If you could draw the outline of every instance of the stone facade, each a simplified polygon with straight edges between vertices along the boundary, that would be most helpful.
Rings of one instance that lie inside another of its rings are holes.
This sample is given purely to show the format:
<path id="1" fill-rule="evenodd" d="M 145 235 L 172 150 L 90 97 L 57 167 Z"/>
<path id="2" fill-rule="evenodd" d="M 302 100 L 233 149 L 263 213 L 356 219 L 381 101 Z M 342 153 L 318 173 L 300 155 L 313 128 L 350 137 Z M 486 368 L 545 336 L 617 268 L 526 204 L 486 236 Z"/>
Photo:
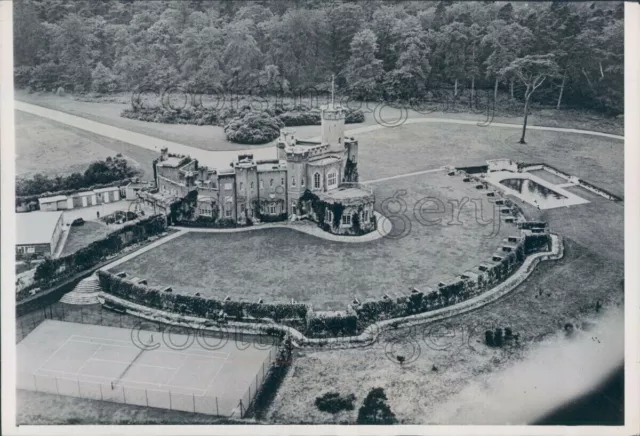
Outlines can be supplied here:
<path id="1" fill-rule="evenodd" d="M 278 159 L 266 161 L 256 161 L 251 154 L 240 155 L 230 168 L 218 170 L 198 166 L 198 162 L 186 156 L 171 155 L 164 148 L 155 164 L 156 183 L 159 193 L 146 196 L 146 200 L 164 202 L 164 209 L 171 202 L 185 197 L 190 191 L 197 190 L 197 203 L 192 218 L 207 216 L 213 219 L 228 219 L 244 225 L 249 217 L 252 221 L 272 221 L 303 216 L 317 220 L 317 214 L 311 212 L 310 204 L 299 201 L 306 191 L 310 191 L 326 205 L 325 219 L 335 208 L 330 205 L 338 203 L 344 206 L 344 221 L 341 225 L 324 227 L 334 233 L 352 233 L 352 214 L 359 214 L 360 231 L 365 233 L 376 229 L 373 214 L 374 196 L 372 190 L 357 183 L 358 142 L 354 138 L 345 136 L 344 125 L 346 112 L 344 108 L 333 103 L 322 108 L 321 142 L 299 141 L 292 130 L 283 130 L 278 141 Z"/>

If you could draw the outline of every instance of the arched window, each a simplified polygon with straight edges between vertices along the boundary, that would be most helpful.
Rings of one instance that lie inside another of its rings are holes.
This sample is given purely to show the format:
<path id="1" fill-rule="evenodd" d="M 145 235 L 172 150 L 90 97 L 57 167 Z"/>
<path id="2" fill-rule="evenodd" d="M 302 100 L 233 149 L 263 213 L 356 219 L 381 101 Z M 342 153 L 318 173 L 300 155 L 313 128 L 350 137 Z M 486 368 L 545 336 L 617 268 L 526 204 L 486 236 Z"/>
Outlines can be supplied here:
<path id="1" fill-rule="evenodd" d="M 320 189 L 321 185 L 321 177 L 319 173 L 317 171 L 314 175 L 314 188 L 316 189 Z"/>
<path id="2" fill-rule="evenodd" d="M 334 170 L 330 172 L 327 177 L 327 184 L 329 188 L 331 188 L 337 186 L 337 174 L 335 170 Z"/>
<path id="3" fill-rule="evenodd" d="M 296 183 L 295 176 L 292 176 L 291 179 L 291 186 L 296 186 Z"/>

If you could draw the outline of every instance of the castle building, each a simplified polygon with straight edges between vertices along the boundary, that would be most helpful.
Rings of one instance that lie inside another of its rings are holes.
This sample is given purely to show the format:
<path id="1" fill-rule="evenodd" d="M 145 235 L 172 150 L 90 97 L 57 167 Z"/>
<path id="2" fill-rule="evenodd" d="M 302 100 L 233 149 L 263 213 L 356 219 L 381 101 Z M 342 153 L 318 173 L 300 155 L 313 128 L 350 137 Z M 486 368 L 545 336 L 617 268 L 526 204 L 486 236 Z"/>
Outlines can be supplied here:
<path id="1" fill-rule="evenodd" d="M 160 157 L 154 164 L 158 193 L 142 196 L 156 208 L 168 213 L 171 203 L 183 198 L 193 191 L 197 191 L 197 201 L 193 211 L 189 215 L 191 220 L 206 217 L 212 220 L 225 219 L 244 224 L 249 219 L 253 221 L 275 221 L 304 217 L 317 221 L 326 230 L 337 234 L 366 233 L 374 230 L 376 225 L 373 212 L 375 197 L 370 187 L 357 183 L 358 142 L 352 137 L 345 137 L 344 129 L 346 110 L 333 102 L 321 108 L 321 142 L 297 140 L 293 130 L 282 130 L 277 143 L 278 159 L 265 161 L 255 160 L 251 154 L 240 155 L 229 169 L 217 170 L 199 166 L 197 161 L 187 156 L 169 155 L 168 150 L 163 148 Z"/>

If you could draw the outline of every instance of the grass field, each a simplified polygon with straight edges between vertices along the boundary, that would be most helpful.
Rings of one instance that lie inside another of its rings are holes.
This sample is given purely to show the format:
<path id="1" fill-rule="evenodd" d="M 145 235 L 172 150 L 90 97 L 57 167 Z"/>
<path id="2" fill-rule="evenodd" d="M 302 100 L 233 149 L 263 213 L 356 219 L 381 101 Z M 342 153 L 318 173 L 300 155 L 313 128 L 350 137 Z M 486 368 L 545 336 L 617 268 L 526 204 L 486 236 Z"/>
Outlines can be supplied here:
<path id="1" fill-rule="evenodd" d="M 73 172 L 84 172 L 90 163 L 120 153 L 129 159 L 131 165 L 141 171 L 141 177 L 149 179 L 154 176 L 151 166 L 152 160 L 156 157 L 154 152 L 137 147 L 54 122 L 34 115 L 16 111 L 15 117 L 16 133 L 16 175 L 22 177 L 28 177 L 40 172 L 49 176 L 67 175 Z"/>
<path id="2" fill-rule="evenodd" d="M 127 425 L 196 424 L 229 424 L 228 419 L 201 414 L 131 405 L 104 402 L 97 400 L 91 400 L 23 390 L 18 390 L 16 401 L 16 424 L 21 425 Z"/>
<path id="3" fill-rule="evenodd" d="M 569 240 L 563 261 L 542 264 L 534 272 L 532 277 L 508 297 L 481 309 L 449 320 L 412 329 L 401 329 L 386 334 L 371 348 L 299 353 L 270 410 L 268 421 L 272 423 L 355 423 L 357 411 L 341 413 L 335 416 L 321 412 L 314 405 L 315 398 L 330 390 L 346 394 L 355 394 L 359 405 L 372 387 L 383 387 L 389 399 L 389 405 L 402 424 L 449 424 L 434 418 L 443 411 L 463 404 L 448 402 L 464 389 L 473 386 L 482 387 L 492 374 L 497 374 L 520 361 L 535 344 L 552 337 L 567 323 L 572 323 L 579 329 L 589 329 L 584 317 L 596 316 L 594 308 L 597 300 L 612 306 L 619 304 L 624 296 L 620 284 L 622 269 L 619 263 L 604 258 Z M 516 334 L 520 334 L 520 344 L 506 349 L 492 349 L 483 345 L 484 331 L 498 327 L 511 327 Z M 489 405 L 493 408 L 526 401 L 526 395 L 516 389 L 518 378 L 511 378 L 511 396 L 507 402 Z M 402 367 L 392 360 L 396 354 L 404 354 L 409 362 Z M 553 366 L 538 368 L 553 374 Z M 503 423 L 516 417 L 504 417 Z M 534 376 L 528 371 L 525 378 Z M 465 420 L 460 415 L 457 422 Z"/>
<path id="4" fill-rule="evenodd" d="M 376 187 L 377 205 L 381 204 L 398 190 L 406 190 L 407 217 L 412 225 L 407 235 L 400 239 L 383 238 L 369 243 L 351 244 L 327 241 L 288 229 L 271 229 L 245 233 L 217 234 L 189 233 L 135 258 L 115 268 L 146 279 L 153 285 L 171 285 L 177 292 L 200 293 L 222 298 L 229 295 L 233 298 L 254 301 L 261 297 L 270 302 L 298 301 L 311 303 L 315 309 L 341 310 L 356 297 L 361 300 L 378 299 L 388 292 L 408 293 L 411 287 L 435 286 L 439 281 L 449 279 L 489 258 L 504 237 L 519 233 L 512 225 L 502 223 L 497 217 L 495 232 L 490 223 L 484 226 L 477 223 L 474 205 L 469 201 L 459 212 L 459 225 L 450 222 L 454 210 L 451 201 L 464 202 L 464 198 L 482 198 L 483 194 L 461 178 L 447 176 L 445 172 L 437 172 L 393 181 Z M 425 219 L 442 219 L 438 225 L 422 225 L 414 215 L 414 210 L 420 199 L 437 196 L 446 206 L 446 214 L 424 214 Z M 486 198 L 483 202 L 485 220 L 490 220 L 492 211 Z"/>
<path id="5" fill-rule="evenodd" d="M 68 237 L 61 255 L 63 256 L 71 254 L 95 241 L 103 238 L 114 230 L 106 225 L 97 222 L 87 221 L 82 226 L 71 226 L 70 228 Z"/>
<path id="6" fill-rule="evenodd" d="M 372 180 L 447 165 L 484 165 L 487 159 L 506 158 L 528 162 L 545 162 L 615 193 L 622 194 L 624 190 L 624 142 L 619 140 L 566 133 L 529 130 L 527 134 L 527 145 L 517 144 L 521 134 L 517 129 L 423 123 L 419 124 L 408 124 L 395 128 L 384 128 L 371 132 L 356 135 L 359 142 L 359 158 L 358 169 L 361 180 Z"/>
<path id="7" fill-rule="evenodd" d="M 559 390 L 564 379 L 572 378 L 576 371 L 565 367 L 572 362 L 564 351 L 568 344 L 555 338 L 570 322 L 587 338 L 573 348 L 574 356 L 592 353 L 597 343 L 589 329 L 609 328 L 610 341 L 621 338 L 621 306 L 623 302 L 624 252 L 623 204 L 613 202 L 574 186 L 570 191 L 589 200 L 589 204 L 540 211 L 524 203 L 520 204 L 527 216 L 549 222 L 550 228 L 565 237 L 565 255 L 563 260 L 539 264 L 529 279 L 505 298 L 472 312 L 438 323 L 414 329 L 401 329 L 386 334 L 369 350 L 343 350 L 300 353 L 270 409 L 269 421 L 273 423 L 354 423 L 357 411 L 332 416 L 318 411 L 314 404 L 315 398 L 330 389 L 346 394 L 354 393 L 360 403 L 371 387 L 380 386 L 385 389 L 392 409 L 401 421 L 408 424 L 432 424 L 471 423 L 465 417 L 490 424 L 492 418 L 485 416 L 488 410 L 497 411 L 493 419 L 502 424 L 518 418 L 504 413 L 528 400 L 528 395 L 519 388 L 527 379 L 555 380 L 554 402 L 571 393 L 576 383 Z M 511 327 L 520 337 L 520 345 L 498 350 L 482 345 L 485 329 Z M 579 362 L 579 370 L 598 372 L 598 365 L 613 359 L 622 359 L 622 350 L 617 350 L 605 359 L 592 357 Z M 559 348 L 553 353 L 564 358 L 548 358 L 537 364 L 537 345 L 546 346 L 550 343 Z M 414 356 L 416 340 L 420 350 L 413 363 L 402 368 L 387 357 L 397 355 Z M 602 321 L 595 311 L 597 301 L 611 309 L 613 319 Z M 585 389 L 597 381 L 586 376 L 578 385 Z M 491 379 L 501 387 L 495 392 L 484 391 Z M 477 401 L 484 396 L 493 400 L 489 405 Z M 526 366 L 527 378 L 518 377 Z M 510 375 L 506 381 L 501 379 L 508 369 Z M 547 396 L 542 402 L 547 407 L 551 404 Z M 531 411 L 545 409 L 538 404 Z M 470 408 L 461 415 L 462 406 Z M 530 374 L 532 364 L 537 373 Z M 439 370 L 432 371 L 434 363 Z"/>

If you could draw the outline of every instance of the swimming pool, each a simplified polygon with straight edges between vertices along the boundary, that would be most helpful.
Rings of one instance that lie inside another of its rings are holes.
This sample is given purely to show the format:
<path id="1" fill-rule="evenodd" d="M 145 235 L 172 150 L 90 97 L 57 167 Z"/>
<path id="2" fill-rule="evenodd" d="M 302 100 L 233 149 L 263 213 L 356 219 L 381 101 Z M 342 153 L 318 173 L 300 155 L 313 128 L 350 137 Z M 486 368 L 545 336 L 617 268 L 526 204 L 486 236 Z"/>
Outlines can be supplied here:
<path id="1" fill-rule="evenodd" d="M 543 204 L 547 203 L 549 199 L 562 200 L 568 199 L 567 197 L 528 178 L 510 178 L 508 179 L 500 180 L 499 183 L 520 193 L 528 202 L 536 204 Z"/>

